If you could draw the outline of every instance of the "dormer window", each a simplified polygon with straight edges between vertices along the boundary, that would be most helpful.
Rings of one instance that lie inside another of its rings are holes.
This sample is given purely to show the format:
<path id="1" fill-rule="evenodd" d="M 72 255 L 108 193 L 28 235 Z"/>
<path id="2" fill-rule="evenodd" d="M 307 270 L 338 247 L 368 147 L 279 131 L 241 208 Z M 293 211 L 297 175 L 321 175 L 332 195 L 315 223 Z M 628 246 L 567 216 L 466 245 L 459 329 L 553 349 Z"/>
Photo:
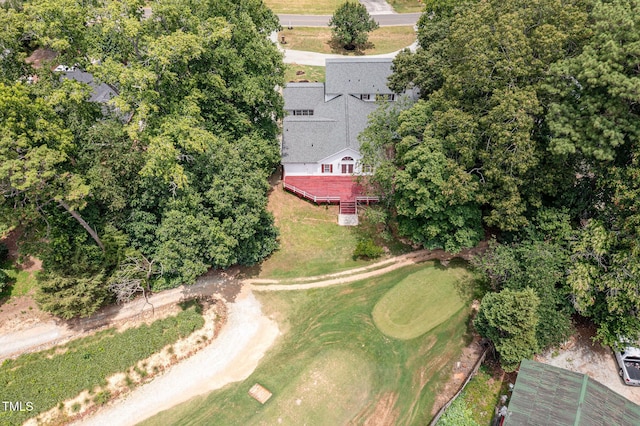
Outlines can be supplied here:
<path id="1" fill-rule="evenodd" d="M 299 110 L 290 110 L 289 113 L 294 116 L 313 116 L 314 114 L 314 110 L 306 109 L 303 109 Z"/>

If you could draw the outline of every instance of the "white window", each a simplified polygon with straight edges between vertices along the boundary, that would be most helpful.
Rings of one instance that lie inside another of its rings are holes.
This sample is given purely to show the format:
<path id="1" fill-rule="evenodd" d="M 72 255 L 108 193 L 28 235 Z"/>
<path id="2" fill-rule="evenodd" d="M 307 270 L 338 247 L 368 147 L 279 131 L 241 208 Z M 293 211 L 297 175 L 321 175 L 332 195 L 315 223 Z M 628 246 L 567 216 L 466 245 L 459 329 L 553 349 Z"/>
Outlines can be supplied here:
<path id="1" fill-rule="evenodd" d="M 368 101 L 371 100 L 371 95 L 369 94 L 361 94 L 360 97 L 360 99 L 364 101 Z"/>
<path id="2" fill-rule="evenodd" d="M 322 173 L 332 173 L 332 165 L 330 164 L 322 164 Z"/>
<path id="3" fill-rule="evenodd" d="M 373 166 L 369 164 L 363 164 L 362 167 L 362 172 L 365 173 L 372 173 L 373 171 Z"/>

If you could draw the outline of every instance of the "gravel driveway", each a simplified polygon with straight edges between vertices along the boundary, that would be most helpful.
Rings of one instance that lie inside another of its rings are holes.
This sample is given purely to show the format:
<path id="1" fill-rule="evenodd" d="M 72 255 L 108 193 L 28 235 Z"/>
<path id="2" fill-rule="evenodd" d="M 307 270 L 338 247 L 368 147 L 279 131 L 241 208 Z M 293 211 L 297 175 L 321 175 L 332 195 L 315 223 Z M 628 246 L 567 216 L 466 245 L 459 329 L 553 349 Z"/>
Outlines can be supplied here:
<path id="1" fill-rule="evenodd" d="M 618 374 L 618 367 L 612 351 L 607 347 L 592 342 L 593 330 L 587 327 L 578 327 L 576 335 L 562 349 L 549 351 L 535 360 L 551 365 L 567 369 L 575 372 L 584 373 L 635 403 L 640 405 L 640 387 L 633 387 L 624 385 Z"/>
<path id="2" fill-rule="evenodd" d="M 181 362 L 159 377 L 135 390 L 123 398 L 116 400 L 100 410 L 94 415 L 72 425 L 94 426 L 115 425 L 121 426 L 134 425 L 160 412 L 197 396 L 222 387 L 229 383 L 243 380 L 251 374 L 266 351 L 274 342 L 280 333 L 276 322 L 263 315 L 260 304 L 252 293 L 247 289 L 238 295 L 235 302 L 228 304 L 228 319 L 220 334 L 214 342 L 191 357 Z"/>

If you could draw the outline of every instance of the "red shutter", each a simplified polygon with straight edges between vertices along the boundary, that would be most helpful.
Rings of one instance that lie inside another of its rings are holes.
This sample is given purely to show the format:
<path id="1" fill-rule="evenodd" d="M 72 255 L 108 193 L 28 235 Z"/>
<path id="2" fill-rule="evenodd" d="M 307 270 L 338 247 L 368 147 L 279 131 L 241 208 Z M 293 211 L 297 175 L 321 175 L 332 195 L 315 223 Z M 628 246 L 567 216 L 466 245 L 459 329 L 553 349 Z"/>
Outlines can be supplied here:
<path id="1" fill-rule="evenodd" d="M 330 173 L 333 173 L 333 166 L 331 163 L 330 168 Z"/>
<path id="2" fill-rule="evenodd" d="M 324 164 L 321 164 L 321 173 L 325 173 L 324 170 Z"/>

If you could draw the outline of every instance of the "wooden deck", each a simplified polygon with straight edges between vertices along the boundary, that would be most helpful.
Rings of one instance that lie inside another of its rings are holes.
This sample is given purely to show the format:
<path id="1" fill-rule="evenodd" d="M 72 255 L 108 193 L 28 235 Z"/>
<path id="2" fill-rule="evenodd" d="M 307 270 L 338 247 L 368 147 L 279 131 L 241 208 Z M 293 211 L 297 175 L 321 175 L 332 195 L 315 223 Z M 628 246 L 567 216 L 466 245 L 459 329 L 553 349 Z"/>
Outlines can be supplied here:
<path id="1" fill-rule="evenodd" d="M 364 189 L 361 185 L 357 183 L 356 178 L 350 175 L 338 176 L 330 176 L 285 176 L 284 180 L 285 188 L 295 193 L 318 203 L 326 202 L 330 203 L 349 202 L 356 202 L 360 198 L 365 197 Z M 370 197 L 370 201 L 374 201 L 374 197 Z M 287 186 L 293 186 L 293 189 Z"/>

